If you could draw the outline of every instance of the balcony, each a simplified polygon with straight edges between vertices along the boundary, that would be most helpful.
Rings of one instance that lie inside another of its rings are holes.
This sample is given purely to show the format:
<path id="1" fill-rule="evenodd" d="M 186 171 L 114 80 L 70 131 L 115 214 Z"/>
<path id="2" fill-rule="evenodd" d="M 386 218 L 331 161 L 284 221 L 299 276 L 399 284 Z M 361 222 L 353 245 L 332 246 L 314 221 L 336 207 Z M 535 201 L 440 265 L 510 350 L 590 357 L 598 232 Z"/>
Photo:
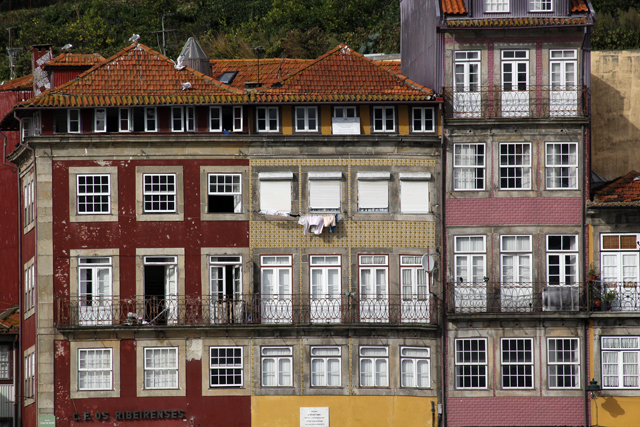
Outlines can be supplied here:
<path id="1" fill-rule="evenodd" d="M 634 281 L 618 282 L 608 281 L 595 281 L 591 282 L 592 302 L 592 310 L 604 312 L 636 312 L 640 313 L 640 284 Z"/>
<path id="2" fill-rule="evenodd" d="M 586 290 L 586 284 L 564 285 L 554 285 L 546 283 L 516 283 L 482 282 L 472 283 L 457 282 L 448 284 L 448 312 L 452 314 L 479 313 L 519 314 L 532 313 L 572 312 L 587 311 Z"/>
<path id="3" fill-rule="evenodd" d="M 298 295 L 267 297 L 256 295 L 243 295 L 237 299 L 223 299 L 195 296 L 179 296 L 163 298 L 144 296 L 98 298 L 93 299 L 61 297 L 56 298 L 55 317 L 56 326 L 60 328 L 73 327 L 145 327 L 259 325 L 341 325 L 406 324 L 437 325 L 437 298 L 432 294 L 420 299 L 391 295 L 381 298 L 360 298 L 356 295 L 345 295 L 335 298 L 314 298 Z"/>
<path id="4" fill-rule="evenodd" d="M 475 85 L 459 89 L 448 87 L 444 88 L 445 110 L 446 117 L 450 119 L 474 119 L 523 118 L 545 119 L 550 118 L 580 118 L 588 116 L 588 89 L 584 86 L 544 86 L 526 85 L 510 90 L 504 90 L 502 86 L 480 86 Z"/>

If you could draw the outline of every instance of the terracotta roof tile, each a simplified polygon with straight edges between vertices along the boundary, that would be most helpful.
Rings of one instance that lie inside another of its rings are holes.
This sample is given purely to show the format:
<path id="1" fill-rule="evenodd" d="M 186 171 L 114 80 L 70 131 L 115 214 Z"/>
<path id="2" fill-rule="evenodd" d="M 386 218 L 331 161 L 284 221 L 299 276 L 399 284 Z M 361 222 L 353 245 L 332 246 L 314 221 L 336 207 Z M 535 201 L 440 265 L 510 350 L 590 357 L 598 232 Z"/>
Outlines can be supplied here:
<path id="1" fill-rule="evenodd" d="M 464 0 L 442 0 L 442 9 L 445 14 L 462 14 L 466 13 L 464 5 Z"/>
<path id="2" fill-rule="evenodd" d="M 401 61 L 397 60 L 382 60 L 378 61 L 374 60 L 373 62 L 377 64 L 382 68 L 387 70 L 392 73 L 396 74 L 400 74 L 401 68 Z"/>
<path id="3" fill-rule="evenodd" d="M 220 78 L 221 74 L 226 71 L 237 71 L 238 73 L 229 86 L 244 89 L 245 82 L 261 82 L 265 85 L 270 85 L 287 77 L 293 74 L 303 67 L 314 61 L 313 60 L 297 59 L 292 59 L 270 58 L 268 59 L 246 59 L 224 60 L 211 60 L 211 76 L 215 79 Z"/>
<path id="4" fill-rule="evenodd" d="M 236 102 L 242 102 L 245 98 L 244 94 L 236 89 L 225 85 L 190 68 L 179 70 L 175 69 L 173 61 L 161 54 L 141 44 L 129 46 L 104 62 L 88 70 L 70 82 L 47 91 L 41 95 L 19 104 L 19 107 L 80 107 L 140 105 L 191 104 L 202 104 Z M 182 83 L 191 83 L 190 89 L 182 90 Z"/>
<path id="5" fill-rule="evenodd" d="M 582 17 L 562 18 L 557 17 L 541 18 L 522 17 L 516 18 L 494 18 L 472 19 L 448 19 L 446 23 L 448 27 L 534 27 L 574 25 L 583 25 L 587 23 L 587 18 L 583 16 Z"/>
<path id="6" fill-rule="evenodd" d="M 63 53 L 42 66 L 46 69 L 54 67 L 90 67 L 105 62 L 105 58 L 98 54 L 79 54 Z"/>
<path id="7" fill-rule="evenodd" d="M 276 86 L 268 87 L 256 91 L 254 99 L 259 102 L 309 102 L 340 101 L 350 102 L 357 101 L 393 101 L 430 100 L 433 94 L 432 90 L 416 83 L 401 75 L 389 71 L 387 67 L 373 61 L 341 44 L 337 47 L 284 80 Z"/>
<path id="8" fill-rule="evenodd" d="M 0 87 L 0 91 L 12 91 L 33 90 L 33 75 L 31 74 L 26 76 L 25 76 L 4 82 Z"/>
<path id="9" fill-rule="evenodd" d="M 571 0 L 571 11 L 574 12 L 588 12 L 589 10 L 585 0 Z"/>
<path id="10" fill-rule="evenodd" d="M 612 181 L 593 191 L 593 199 L 587 202 L 587 206 L 599 207 L 609 207 L 640 206 L 640 172 L 632 171 L 627 174 Z"/>

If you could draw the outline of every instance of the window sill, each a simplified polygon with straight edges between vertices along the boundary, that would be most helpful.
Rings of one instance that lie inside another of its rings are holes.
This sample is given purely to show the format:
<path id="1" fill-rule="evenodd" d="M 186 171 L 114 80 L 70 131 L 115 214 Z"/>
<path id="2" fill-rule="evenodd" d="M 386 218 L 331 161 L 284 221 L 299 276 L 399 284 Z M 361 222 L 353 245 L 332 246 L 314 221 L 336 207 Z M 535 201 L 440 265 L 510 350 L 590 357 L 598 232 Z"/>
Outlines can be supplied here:
<path id="1" fill-rule="evenodd" d="M 249 221 L 249 214 L 245 212 L 246 213 L 202 213 L 201 220 L 204 221 Z"/>
<path id="2" fill-rule="evenodd" d="M 136 221 L 152 221 L 156 222 L 173 221 L 184 221 L 184 213 L 142 213 L 136 215 Z"/>

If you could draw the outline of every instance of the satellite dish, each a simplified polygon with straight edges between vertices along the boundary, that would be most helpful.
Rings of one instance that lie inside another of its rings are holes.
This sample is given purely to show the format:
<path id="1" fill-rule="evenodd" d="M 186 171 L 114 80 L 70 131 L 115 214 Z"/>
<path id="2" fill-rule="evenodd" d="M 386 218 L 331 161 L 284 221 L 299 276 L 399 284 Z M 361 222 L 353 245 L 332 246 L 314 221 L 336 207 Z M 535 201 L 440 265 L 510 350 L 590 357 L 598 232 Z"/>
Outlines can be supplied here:
<path id="1" fill-rule="evenodd" d="M 421 263 L 424 270 L 429 272 L 433 271 L 433 270 L 435 266 L 435 259 L 434 255 L 426 254 L 422 256 L 422 261 Z"/>

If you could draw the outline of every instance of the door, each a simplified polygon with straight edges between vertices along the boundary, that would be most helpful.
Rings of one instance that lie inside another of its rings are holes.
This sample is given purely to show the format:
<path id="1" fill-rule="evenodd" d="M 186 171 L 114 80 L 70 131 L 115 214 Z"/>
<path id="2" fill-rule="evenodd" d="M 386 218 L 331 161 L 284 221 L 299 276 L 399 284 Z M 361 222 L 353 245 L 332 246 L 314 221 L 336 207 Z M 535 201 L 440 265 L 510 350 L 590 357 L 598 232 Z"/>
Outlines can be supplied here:
<path id="1" fill-rule="evenodd" d="M 292 323 L 292 284 L 291 280 L 292 270 L 292 256 L 262 256 L 261 261 L 261 313 L 262 323 Z"/>
<path id="2" fill-rule="evenodd" d="M 311 323 L 336 323 L 340 321 L 341 317 L 341 274 L 340 263 L 341 257 L 336 255 L 330 256 L 310 256 L 311 291 L 310 310 L 310 319 Z"/>
<path id="3" fill-rule="evenodd" d="M 79 296 L 79 325 L 85 326 L 100 325 L 111 325 L 113 316 L 112 285 L 112 278 L 111 257 L 84 257 L 79 259 L 79 284 L 78 288 Z"/>
<path id="4" fill-rule="evenodd" d="M 528 51 L 502 51 L 502 81 L 501 104 L 502 117 L 525 117 L 529 116 L 529 72 Z"/>
<path id="5" fill-rule="evenodd" d="M 638 288 L 639 278 L 639 267 L 638 252 L 603 252 L 601 256 L 602 262 L 602 293 L 616 291 L 616 296 L 611 304 L 611 310 L 634 311 L 640 308 Z"/>
<path id="6" fill-rule="evenodd" d="M 485 273 L 485 255 L 460 254 L 455 256 L 456 271 L 454 289 L 454 298 L 455 310 L 458 313 L 471 312 L 485 312 L 487 308 L 487 282 L 484 281 Z M 484 245 L 484 239 L 479 243 Z M 461 250 L 468 250 L 466 247 Z M 460 244 L 457 240 L 455 244 Z"/>
<path id="7" fill-rule="evenodd" d="M 503 312 L 527 312 L 532 310 L 533 298 L 533 292 L 531 274 L 531 255 L 515 255 L 501 255 L 502 276 L 500 292 L 501 306 Z"/>
<path id="8" fill-rule="evenodd" d="M 241 276 L 241 256 L 210 257 L 210 321 L 213 323 L 238 323 L 242 321 L 243 317 L 243 304 L 241 292 L 242 287 Z"/>
<path id="9" fill-rule="evenodd" d="M 360 322 L 389 322 L 388 269 L 388 256 L 384 255 L 367 255 L 365 256 L 360 256 L 360 290 L 359 294 L 360 316 Z"/>
<path id="10" fill-rule="evenodd" d="M 558 58 L 564 59 L 550 62 L 550 83 L 551 87 L 549 105 L 550 116 L 577 116 L 579 107 L 578 103 L 577 72 L 576 50 L 570 50 L 566 51 L 550 51 L 551 59 Z"/>
<path id="11" fill-rule="evenodd" d="M 429 293 L 429 283 L 430 275 L 422 268 L 420 256 L 401 256 L 401 321 L 407 323 L 428 323 L 430 318 Z"/>
<path id="12" fill-rule="evenodd" d="M 480 67 L 480 51 L 459 51 L 455 53 L 454 78 L 453 109 L 455 118 L 472 118 L 481 116 L 481 98 L 479 73 Z"/>
<path id="13" fill-rule="evenodd" d="M 154 324 L 165 324 L 169 325 L 178 323 L 179 311 L 178 288 L 178 278 L 177 257 L 172 256 L 163 257 L 148 256 L 144 258 L 144 292 L 145 302 L 144 317 L 145 321 Z"/>

